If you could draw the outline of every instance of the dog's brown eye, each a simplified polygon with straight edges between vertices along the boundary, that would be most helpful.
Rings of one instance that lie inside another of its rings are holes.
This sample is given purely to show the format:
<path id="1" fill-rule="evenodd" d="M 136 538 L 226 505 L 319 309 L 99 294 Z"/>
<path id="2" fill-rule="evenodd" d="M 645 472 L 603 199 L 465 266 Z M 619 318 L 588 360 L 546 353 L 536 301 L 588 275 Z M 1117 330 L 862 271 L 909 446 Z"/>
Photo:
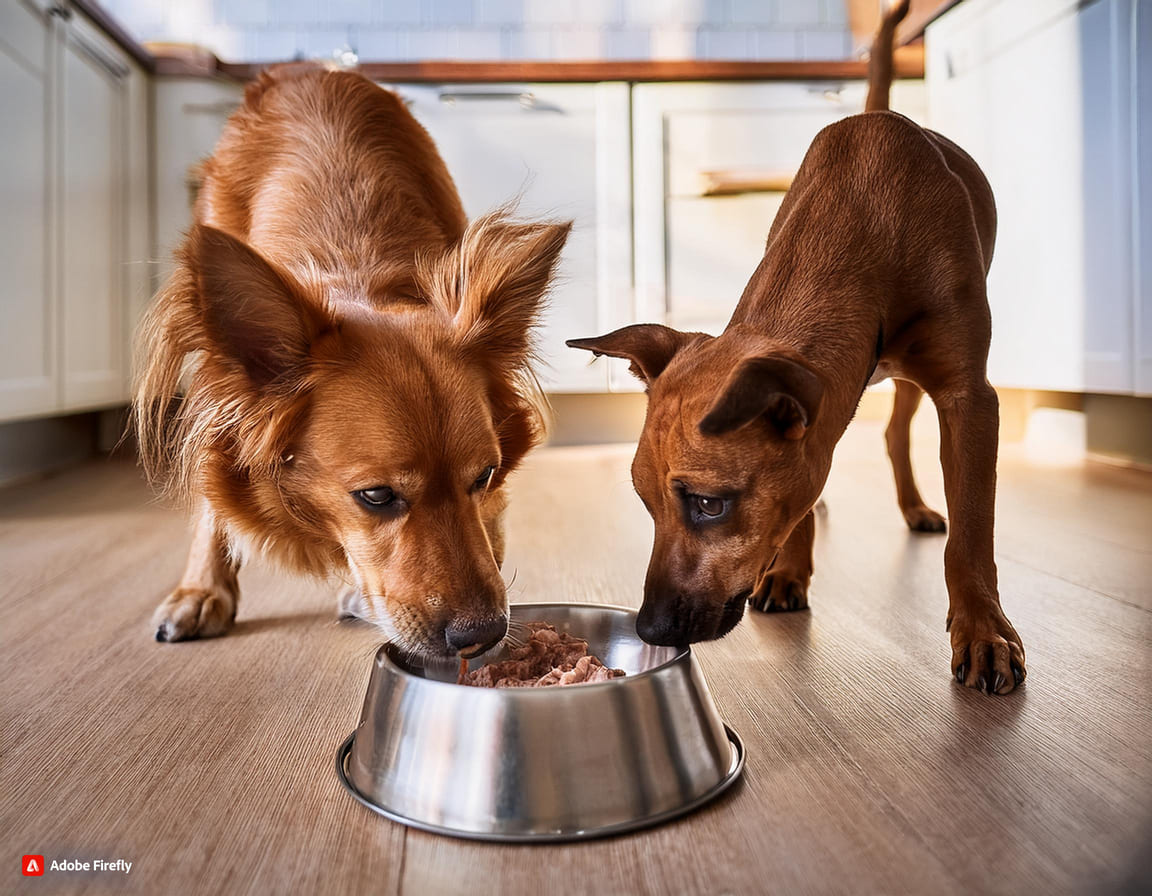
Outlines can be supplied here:
<path id="1" fill-rule="evenodd" d="M 718 516 L 723 512 L 725 503 L 723 499 L 713 497 L 701 496 L 696 496 L 695 499 L 696 508 L 701 515 L 709 517 L 714 517 Z"/>
<path id="2" fill-rule="evenodd" d="M 488 466 L 474 482 L 473 486 L 474 490 L 479 491 L 486 489 L 489 485 L 494 475 L 496 468 L 495 466 Z"/>
<path id="3" fill-rule="evenodd" d="M 726 498 L 693 494 L 685 494 L 684 498 L 686 511 L 689 523 L 697 525 L 719 523 L 727 518 L 732 504 L 732 499 Z"/>
<path id="4" fill-rule="evenodd" d="M 364 506 L 373 510 L 387 508 L 395 502 L 396 498 L 395 494 L 391 488 L 382 486 L 373 488 L 356 491 L 352 493 L 353 497 Z"/>

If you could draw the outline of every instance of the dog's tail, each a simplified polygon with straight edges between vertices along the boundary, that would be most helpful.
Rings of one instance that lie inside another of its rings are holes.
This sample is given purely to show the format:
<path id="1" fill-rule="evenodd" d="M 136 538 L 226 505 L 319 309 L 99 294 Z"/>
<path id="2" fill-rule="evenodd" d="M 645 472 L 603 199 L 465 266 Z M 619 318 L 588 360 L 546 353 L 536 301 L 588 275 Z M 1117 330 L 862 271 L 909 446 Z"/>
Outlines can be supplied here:
<path id="1" fill-rule="evenodd" d="M 869 69 L 869 86 L 864 111 L 884 111 L 889 109 L 889 93 L 893 76 L 894 37 L 897 26 L 905 17 L 909 11 L 910 0 L 900 0 L 885 13 L 870 50 Z"/>

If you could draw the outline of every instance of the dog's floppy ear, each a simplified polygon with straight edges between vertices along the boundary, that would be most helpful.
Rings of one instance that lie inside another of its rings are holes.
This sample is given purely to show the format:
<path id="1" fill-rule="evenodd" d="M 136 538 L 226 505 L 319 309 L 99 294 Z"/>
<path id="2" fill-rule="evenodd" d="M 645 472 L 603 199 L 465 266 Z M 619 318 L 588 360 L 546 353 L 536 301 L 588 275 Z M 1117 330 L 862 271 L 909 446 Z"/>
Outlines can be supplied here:
<path id="1" fill-rule="evenodd" d="M 591 351 L 597 356 L 605 355 L 629 360 L 632 373 L 648 385 L 660 375 L 677 352 L 689 342 L 702 334 L 686 333 L 658 324 L 638 324 L 625 327 L 599 337 L 567 340 L 566 345 L 573 348 Z"/>
<path id="2" fill-rule="evenodd" d="M 551 281 L 571 228 L 571 222 L 526 223 L 510 220 L 505 209 L 472 221 L 459 245 L 442 260 L 433 274 L 435 291 L 445 293 L 449 308 L 454 309 L 454 324 L 464 344 L 479 349 L 485 357 L 510 366 L 521 365 L 527 358 L 531 349 L 532 328 L 537 323 Z"/>
<path id="3" fill-rule="evenodd" d="M 800 363 L 780 355 L 745 358 L 729 378 L 712 407 L 698 425 L 704 435 L 717 435 L 737 429 L 759 418 L 766 418 L 786 439 L 799 440 L 814 421 L 820 406 L 824 388 L 822 381 L 812 370 Z"/>
<path id="4" fill-rule="evenodd" d="M 297 367 L 307 356 L 310 344 L 321 325 L 318 316 L 300 296 L 296 286 L 245 243 L 215 228 L 196 224 L 189 236 L 186 257 L 195 276 L 202 313 L 210 344 L 241 365 L 253 383 L 261 387 Z"/>

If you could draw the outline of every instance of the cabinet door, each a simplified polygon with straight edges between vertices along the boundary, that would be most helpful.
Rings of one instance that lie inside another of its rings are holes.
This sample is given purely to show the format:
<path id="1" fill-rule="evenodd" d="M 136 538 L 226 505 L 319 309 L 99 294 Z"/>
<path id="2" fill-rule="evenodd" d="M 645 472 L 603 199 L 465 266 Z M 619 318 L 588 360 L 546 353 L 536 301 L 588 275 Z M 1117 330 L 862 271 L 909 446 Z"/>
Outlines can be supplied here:
<path id="1" fill-rule="evenodd" d="M 931 125 L 966 148 L 986 172 L 995 195 L 998 215 L 997 246 L 987 285 L 994 324 L 988 376 L 998 386 L 1076 391 L 1125 392 L 1133 390 L 1132 340 L 1131 107 L 1135 105 L 1129 86 L 1131 0 L 1011 0 L 969 0 L 931 26 L 926 40 Z"/>
<path id="2" fill-rule="evenodd" d="M 121 54 L 92 27 L 77 17 L 70 23 L 62 46 L 60 124 L 60 303 L 62 318 L 62 409 L 75 409 L 111 404 L 125 400 L 126 318 L 124 297 L 125 237 L 124 227 L 126 98 L 125 92 L 129 70 Z"/>
<path id="3" fill-rule="evenodd" d="M 19 1 L 0 4 L 0 147 L 0 191 L 4 204 L 4 214 L 0 216 L 0 379 L 0 420 L 52 411 L 57 401 L 55 314 L 51 276 L 51 212 L 49 172 L 52 158 L 49 107 L 50 78 L 48 74 L 52 59 L 51 27 L 38 10 Z"/>
<path id="4" fill-rule="evenodd" d="M 414 114 L 430 132 L 455 181 L 468 215 L 474 217 L 520 196 L 518 214 L 535 218 L 572 218 L 576 223 L 563 255 L 539 339 L 540 353 L 544 363 L 537 372 L 546 391 L 599 392 L 608 390 L 608 368 L 589 364 L 587 354 L 566 348 L 564 339 L 597 334 L 616 317 L 628 319 L 630 306 L 628 88 L 625 84 L 567 85 L 402 86 L 398 88 Z"/>
<path id="5" fill-rule="evenodd" d="M 155 243 L 160 265 L 159 276 L 166 280 L 173 270 L 173 255 L 193 221 L 193 205 L 200 178 L 199 164 L 212 154 L 229 116 L 239 108 L 243 99 L 243 85 L 228 81 L 197 79 L 159 78 L 153 85 L 155 114 L 154 143 L 155 197 Z"/>
<path id="6" fill-rule="evenodd" d="M 126 85 L 126 125 L 123 133 L 126 144 L 123 163 L 127 180 L 123 194 L 124 233 L 126 242 L 122 253 L 125 313 L 121 340 L 125 350 L 123 369 L 123 394 L 130 394 L 133 339 L 137 326 L 150 302 L 156 287 L 156 275 L 152 194 L 153 189 L 152 98 L 149 76 L 141 69 L 133 66 Z"/>
<path id="7" fill-rule="evenodd" d="M 1133 82 L 1132 97 L 1143 99 L 1132 104 L 1135 153 L 1133 168 L 1135 179 L 1135 213 L 1133 217 L 1136 229 L 1134 244 L 1135 310 L 1134 342 L 1135 390 L 1139 395 L 1152 396 L 1152 105 L 1147 98 L 1152 97 L 1152 9 L 1136 0 L 1131 0 L 1133 14 L 1129 20 L 1134 30 L 1131 46 L 1143 48 L 1133 56 Z"/>

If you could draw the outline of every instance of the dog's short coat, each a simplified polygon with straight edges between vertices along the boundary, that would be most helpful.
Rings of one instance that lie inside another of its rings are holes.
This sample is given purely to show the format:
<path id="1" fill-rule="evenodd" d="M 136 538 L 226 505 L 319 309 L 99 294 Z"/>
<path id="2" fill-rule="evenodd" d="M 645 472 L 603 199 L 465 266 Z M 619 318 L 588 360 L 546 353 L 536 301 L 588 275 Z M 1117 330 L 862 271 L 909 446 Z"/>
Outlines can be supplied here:
<path id="1" fill-rule="evenodd" d="M 520 223 L 503 210 L 468 223 L 451 179 L 430 138 L 397 97 L 356 74 L 291 64 L 261 75 L 228 125 L 205 171 L 192 225 L 171 281 L 162 289 L 144 324 L 133 414 L 145 467 L 160 484 L 189 499 L 198 514 L 185 576 L 154 615 L 156 638 L 172 641 L 227 632 L 236 613 L 240 548 L 262 550 L 292 570 L 348 577 L 342 608 L 380 623 L 404 648 L 429 654 L 475 653 L 504 636 L 507 624 L 506 588 L 500 574 L 505 480 L 542 434 L 542 400 L 530 368 L 533 328 L 569 230 L 568 223 Z"/>
<path id="2" fill-rule="evenodd" d="M 995 236 L 995 209 L 990 187 L 973 159 L 947 139 L 887 110 L 894 29 L 909 7 L 906 0 L 888 13 L 874 44 L 867 111 L 834 124 L 817 134 L 769 231 L 765 253 L 721 336 L 679 332 L 659 325 L 635 325 L 598 338 L 573 340 L 568 345 L 628 360 L 648 389 L 648 412 L 633 466 L 634 485 L 655 521 L 655 537 L 637 629 L 648 641 L 670 644 L 721 637 L 740 620 L 746 601 L 762 611 L 805 608 L 812 569 L 813 509 L 829 473 L 834 447 L 846 428 L 868 383 L 890 376 L 896 379 L 895 403 L 887 438 L 901 509 L 912 530 L 944 531 L 944 519 L 924 505 L 914 482 L 909 457 L 909 424 L 924 389 L 938 408 L 950 532 L 945 552 L 953 673 L 962 684 L 1005 695 L 1025 679 L 1023 643 L 1000 607 L 992 547 L 999 404 L 985 373 L 992 325 L 984 286 Z"/>

